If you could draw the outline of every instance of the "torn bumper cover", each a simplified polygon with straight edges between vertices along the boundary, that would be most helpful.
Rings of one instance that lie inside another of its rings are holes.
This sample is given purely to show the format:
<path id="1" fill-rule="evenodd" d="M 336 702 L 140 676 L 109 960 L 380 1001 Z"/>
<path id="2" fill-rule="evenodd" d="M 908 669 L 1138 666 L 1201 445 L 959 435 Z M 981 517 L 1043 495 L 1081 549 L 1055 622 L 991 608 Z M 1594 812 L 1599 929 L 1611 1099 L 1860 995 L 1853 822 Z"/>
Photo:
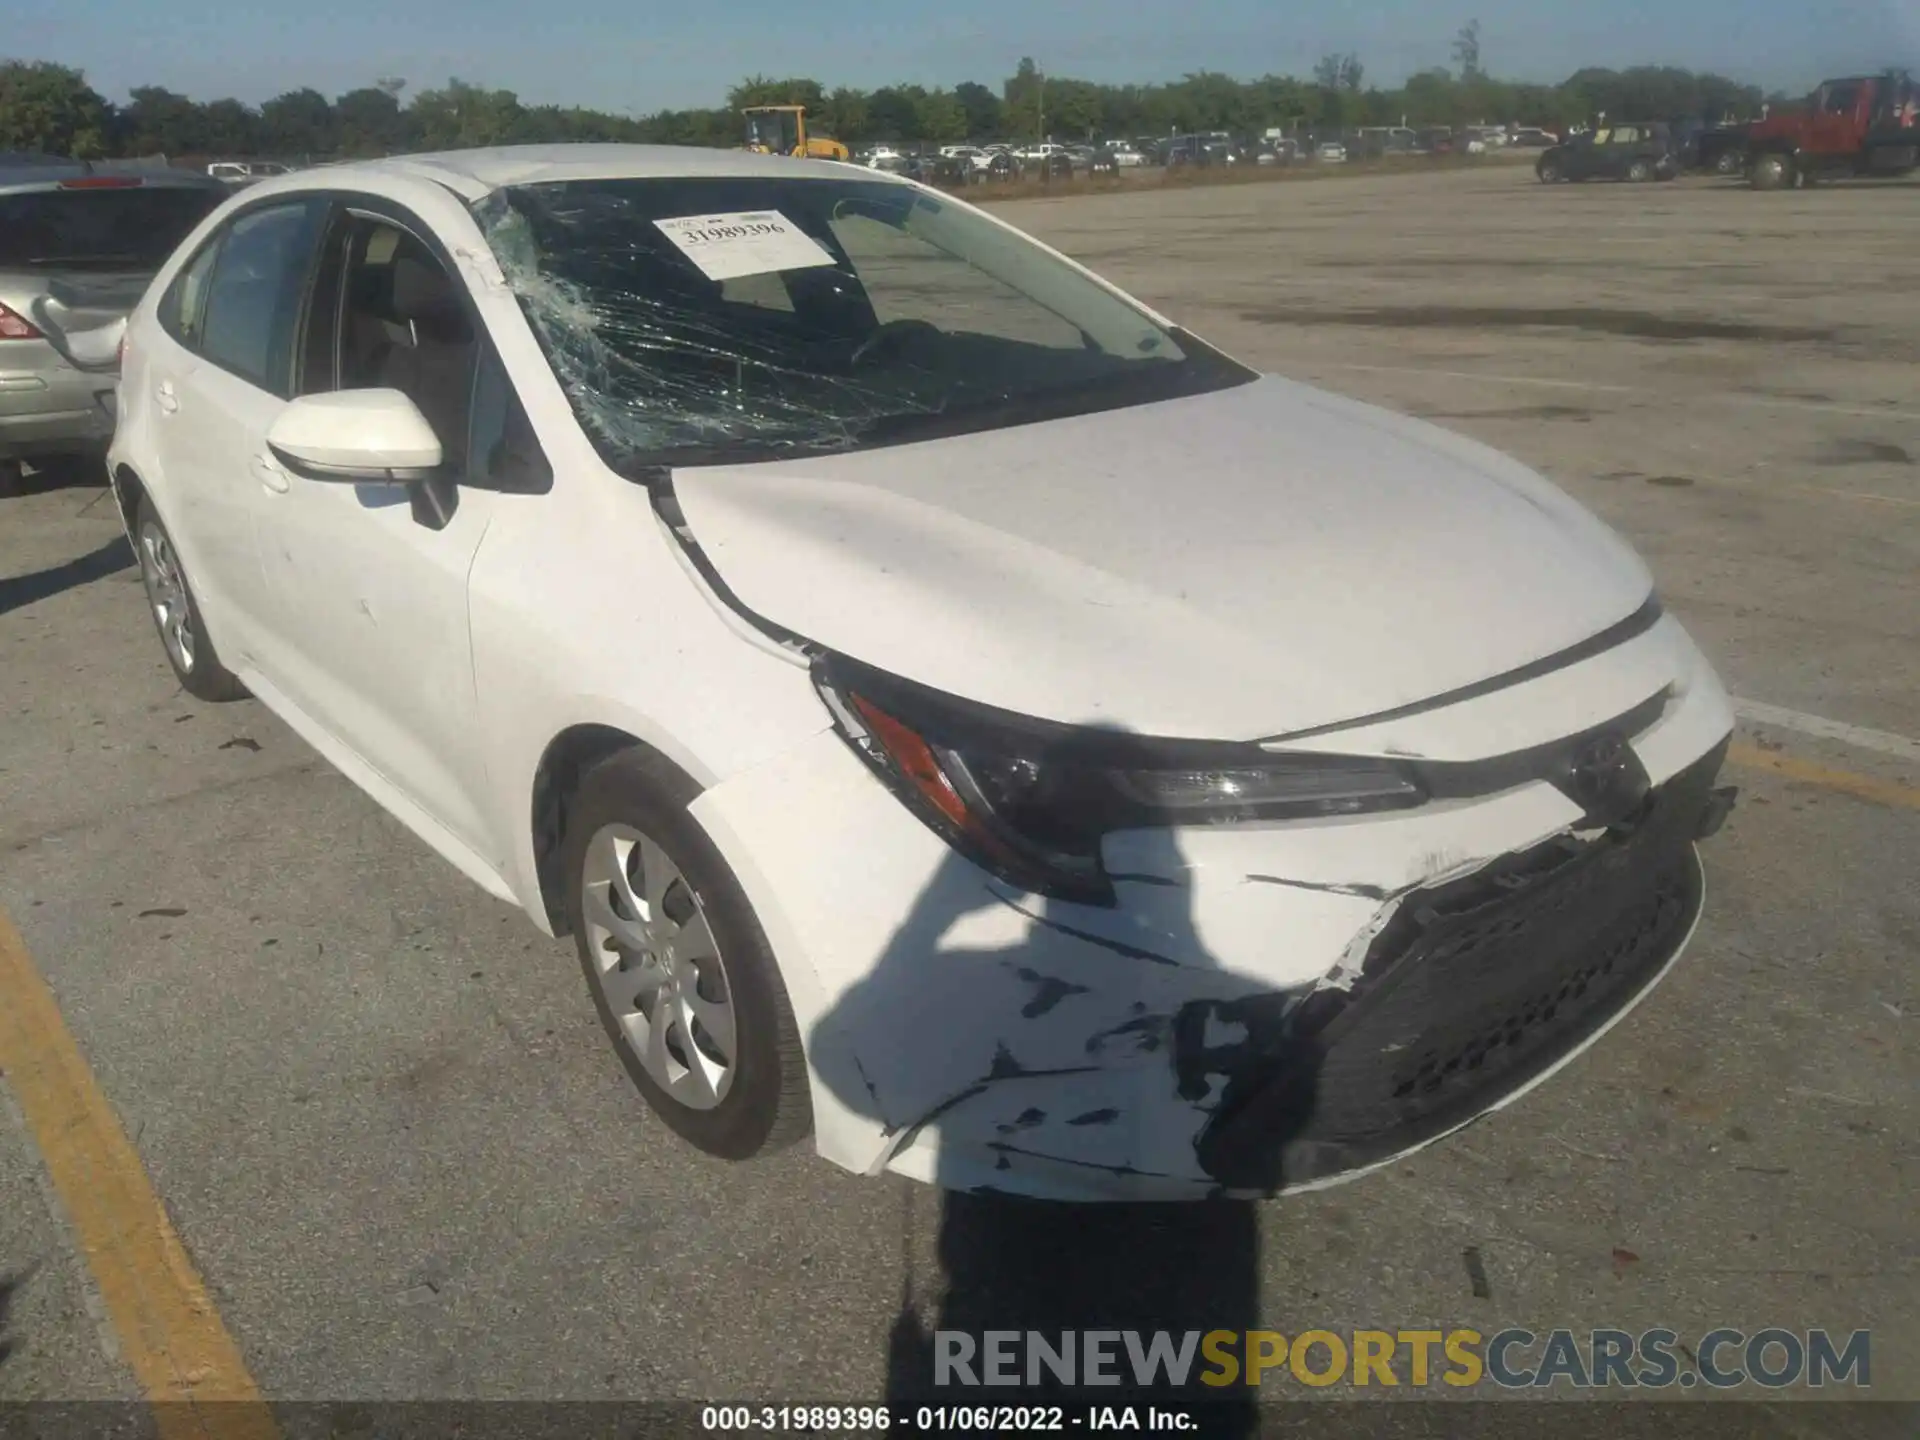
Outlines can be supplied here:
<path id="1" fill-rule="evenodd" d="M 1050 906 L 1009 892 L 960 858 L 878 784 L 835 733 L 707 791 L 692 807 L 742 878 L 783 966 L 812 1069 L 816 1144 L 823 1157 L 861 1174 L 891 1171 L 953 1189 L 992 1188 L 1056 1199 L 1189 1199 L 1323 1186 L 1386 1162 L 1510 1101 L 1583 1049 L 1643 997 L 1682 951 L 1702 905 L 1694 841 L 1723 820 L 1731 793 L 1714 787 L 1731 721 L 1722 692 L 1704 679 L 1634 746 L 1658 780 L 1631 813 L 1593 825 L 1551 784 L 1526 784 L 1470 805 L 1429 807 L 1370 822 L 1115 835 L 1107 856 L 1120 896 L 1115 907 Z"/>
<path id="2" fill-rule="evenodd" d="M 1322 989 L 1275 1020 L 1240 1012 L 1249 1040 L 1224 1057 L 1211 1052 L 1202 1038 L 1211 1007 L 1194 1007 L 1179 1018 L 1174 1051 L 1184 1096 L 1205 1095 L 1210 1071 L 1225 1075 L 1225 1089 L 1196 1145 L 1200 1166 L 1228 1189 L 1270 1191 L 1358 1171 L 1440 1137 L 1530 1086 L 1610 1024 L 1659 977 L 1690 935 L 1704 896 L 1694 841 L 1719 829 L 1733 796 L 1713 786 L 1727 749 L 1724 743 L 1651 794 L 1639 814 L 1593 838 L 1564 835 L 1455 881 L 1408 894 L 1370 948 L 1352 989 Z"/>

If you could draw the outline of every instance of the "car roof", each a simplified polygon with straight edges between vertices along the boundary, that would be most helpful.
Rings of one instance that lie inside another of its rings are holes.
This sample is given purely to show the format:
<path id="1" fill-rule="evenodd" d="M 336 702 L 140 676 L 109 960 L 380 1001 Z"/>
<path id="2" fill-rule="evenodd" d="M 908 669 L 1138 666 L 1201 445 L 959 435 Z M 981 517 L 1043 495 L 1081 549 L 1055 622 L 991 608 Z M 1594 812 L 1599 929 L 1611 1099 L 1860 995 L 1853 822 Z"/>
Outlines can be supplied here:
<path id="1" fill-rule="evenodd" d="M 840 162 L 696 147 L 584 143 L 513 146 L 424 153 L 320 166 L 269 181 L 276 193 L 349 184 L 356 175 L 427 180 L 446 186 L 471 202 L 504 187 L 575 180 L 665 178 L 846 178 L 849 167 Z M 881 179 L 883 173 L 862 169 L 862 179 Z M 886 176 L 884 183 L 909 183 Z"/>

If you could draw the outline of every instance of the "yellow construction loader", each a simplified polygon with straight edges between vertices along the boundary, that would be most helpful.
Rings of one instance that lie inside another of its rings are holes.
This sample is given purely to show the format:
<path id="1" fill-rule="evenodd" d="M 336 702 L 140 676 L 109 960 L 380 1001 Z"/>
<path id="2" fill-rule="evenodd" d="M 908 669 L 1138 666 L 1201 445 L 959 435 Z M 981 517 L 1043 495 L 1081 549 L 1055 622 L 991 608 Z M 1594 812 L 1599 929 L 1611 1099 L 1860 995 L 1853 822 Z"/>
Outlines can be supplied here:
<path id="1" fill-rule="evenodd" d="M 842 142 L 826 137 L 808 137 L 805 108 L 797 104 L 744 107 L 747 149 L 754 152 L 843 161 L 849 160 L 850 152 Z"/>

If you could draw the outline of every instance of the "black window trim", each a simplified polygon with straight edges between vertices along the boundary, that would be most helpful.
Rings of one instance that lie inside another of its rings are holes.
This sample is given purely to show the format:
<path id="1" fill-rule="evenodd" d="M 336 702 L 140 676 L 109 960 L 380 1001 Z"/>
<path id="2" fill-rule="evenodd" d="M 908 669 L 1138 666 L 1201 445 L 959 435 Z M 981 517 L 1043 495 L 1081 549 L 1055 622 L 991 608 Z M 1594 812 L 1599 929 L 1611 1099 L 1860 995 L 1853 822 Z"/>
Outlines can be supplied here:
<path id="1" fill-rule="evenodd" d="M 400 202 L 356 190 L 317 189 L 301 193 L 326 202 L 328 207 L 305 282 L 292 340 L 295 360 L 303 357 L 320 265 L 324 263 L 335 227 L 345 220 L 366 220 L 394 227 L 421 244 L 442 267 L 452 281 L 463 313 L 477 341 L 468 394 L 467 421 L 467 474 L 454 478 L 454 484 L 495 493 L 544 494 L 552 490 L 553 468 L 543 442 L 534 437 L 540 453 L 543 484 L 512 487 L 479 484 L 472 479 L 474 438 L 478 411 L 476 403 L 488 359 L 502 371 L 509 395 L 527 417 L 529 429 L 533 428 L 530 412 L 449 248 L 417 214 Z M 337 391 L 340 383 L 340 348 L 347 294 L 344 276 L 336 302 L 333 348 L 333 382 Z"/>
<path id="2" fill-rule="evenodd" d="M 222 223 L 209 238 L 196 248 L 189 259 L 176 270 L 157 308 L 157 318 L 163 331 L 185 350 L 199 358 L 203 358 L 197 344 L 182 334 L 176 326 L 175 300 L 188 275 L 206 258 L 212 268 L 217 268 L 219 255 L 228 233 L 228 224 Z M 207 288 L 203 285 L 199 299 L 197 319 L 204 316 Z"/>

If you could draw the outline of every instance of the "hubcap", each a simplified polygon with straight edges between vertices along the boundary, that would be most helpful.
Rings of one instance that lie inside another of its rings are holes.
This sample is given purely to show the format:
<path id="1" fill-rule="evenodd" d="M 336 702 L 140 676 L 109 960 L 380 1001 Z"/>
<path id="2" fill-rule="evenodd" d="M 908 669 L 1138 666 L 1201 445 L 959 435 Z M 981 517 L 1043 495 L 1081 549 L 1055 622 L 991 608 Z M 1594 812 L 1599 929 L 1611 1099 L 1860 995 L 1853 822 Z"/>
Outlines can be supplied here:
<path id="1" fill-rule="evenodd" d="M 607 1006 L 646 1073 L 675 1100 L 693 1110 L 712 1110 L 729 1094 L 737 1066 L 737 1035 L 731 989 L 721 956 L 699 898 L 678 867 L 657 842 L 631 827 L 609 824 L 594 836 L 585 853 L 582 906 L 595 979 Z"/>
<path id="2" fill-rule="evenodd" d="M 195 639 L 184 580 L 166 534 L 149 525 L 141 531 L 140 559 L 143 581 L 162 640 L 171 658 L 182 672 L 191 672 L 195 662 Z"/>

